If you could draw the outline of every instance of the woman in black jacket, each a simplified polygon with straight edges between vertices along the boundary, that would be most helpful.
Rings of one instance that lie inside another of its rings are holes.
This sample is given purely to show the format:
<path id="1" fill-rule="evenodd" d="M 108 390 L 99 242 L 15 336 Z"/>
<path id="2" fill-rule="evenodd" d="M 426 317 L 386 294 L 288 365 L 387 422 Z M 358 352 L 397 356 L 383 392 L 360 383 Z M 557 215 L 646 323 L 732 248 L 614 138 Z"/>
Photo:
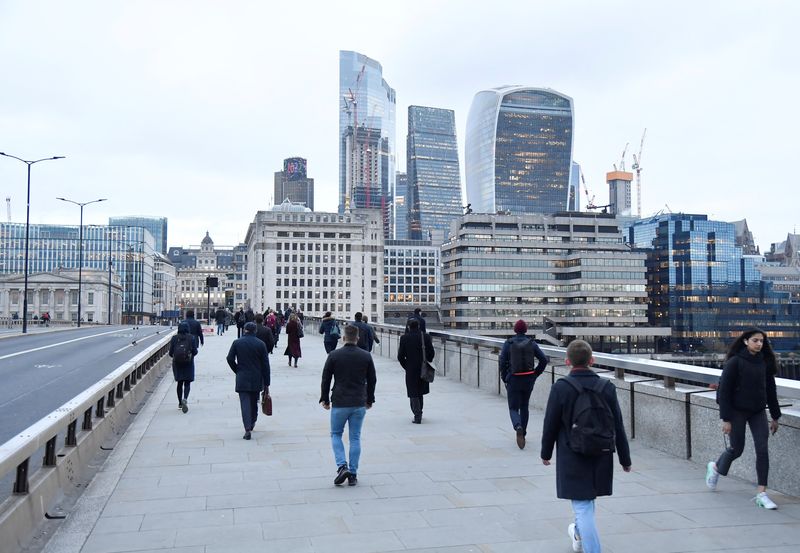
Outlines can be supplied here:
<path id="1" fill-rule="evenodd" d="M 429 383 L 421 379 L 421 370 L 423 359 L 423 348 L 426 361 L 432 361 L 435 353 L 431 339 L 429 335 L 420 331 L 419 323 L 415 318 L 408 321 L 408 332 L 401 336 L 398 349 L 397 358 L 405 372 L 405 381 L 411 409 L 414 416 L 412 423 L 421 424 L 423 405 L 423 396 L 429 393 L 430 389 Z"/>
<path id="2" fill-rule="evenodd" d="M 778 402 L 775 378 L 778 368 L 775 355 L 765 332 L 756 328 L 745 331 L 731 346 L 727 354 L 718 391 L 719 409 L 723 433 L 730 436 L 730 444 L 716 462 L 711 461 L 707 464 L 706 483 L 709 489 L 715 490 L 719 475 L 727 475 L 732 462 L 742 455 L 745 442 L 745 427 L 749 425 L 755 446 L 758 487 L 754 500 L 757 506 L 768 509 L 776 509 L 777 505 L 766 494 L 769 467 L 768 446 L 768 432 L 776 433 L 781 412 Z M 768 405 L 772 421 L 768 423 L 764 405 Z"/>
<path id="3" fill-rule="evenodd" d="M 177 383 L 177 394 L 179 403 L 178 408 L 185 413 L 189 410 L 187 402 L 190 391 L 190 385 L 195 377 L 194 357 L 198 354 L 197 343 L 195 336 L 191 334 L 188 322 L 181 322 L 178 326 L 177 334 L 171 338 L 168 354 L 172 357 L 172 365 L 174 378 Z M 180 349 L 180 353 L 176 350 Z M 181 344 L 180 348 L 177 346 Z"/>

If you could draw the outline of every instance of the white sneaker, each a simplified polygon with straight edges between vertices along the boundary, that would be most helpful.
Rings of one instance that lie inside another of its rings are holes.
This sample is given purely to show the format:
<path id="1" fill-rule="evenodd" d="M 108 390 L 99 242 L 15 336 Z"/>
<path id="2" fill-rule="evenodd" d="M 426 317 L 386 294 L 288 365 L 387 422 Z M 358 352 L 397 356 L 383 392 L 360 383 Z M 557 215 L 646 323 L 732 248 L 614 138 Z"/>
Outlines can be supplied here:
<path id="1" fill-rule="evenodd" d="M 713 461 L 707 463 L 707 470 L 705 480 L 708 488 L 713 491 L 716 489 L 719 477 L 719 474 L 717 470 L 716 465 Z"/>
<path id="2" fill-rule="evenodd" d="M 767 496 L 766 492 L 759 492 L 754 498 L 755 503 L 759 507 L 770 510 L 777 510 L 777 505 Z"/>
<path id="3" fill-rule="evenodd" d="M 573 552 L 583 552 L 582 543 L 580 537 L 577 532 L 575 523 L 571 523 L 568 527 L 568 534 L 571 539 L 572 547 Z"/>

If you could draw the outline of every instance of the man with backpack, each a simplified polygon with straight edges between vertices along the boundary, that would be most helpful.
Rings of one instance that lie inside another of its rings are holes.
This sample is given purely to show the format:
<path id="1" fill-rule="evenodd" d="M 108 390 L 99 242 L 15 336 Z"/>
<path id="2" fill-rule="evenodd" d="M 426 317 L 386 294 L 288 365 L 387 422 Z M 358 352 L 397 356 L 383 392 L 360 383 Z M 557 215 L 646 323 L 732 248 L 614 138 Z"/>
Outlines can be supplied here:
<path id="1" fill-rule="evenodd" d="M 536 379 L 543 373 L 548 363 L 547 358 L 532 338 L 526 335 L 528 328 L 526 322 L 521 319 L 515 323 L 514 328 L 515 335 L 507 340 L 502 347 L 499 359 L 499 368 L 501 378 L 506 385 L 508 406 L 512 425 L 516 433 L 516 443 L 520 449 L 524 449 L 526 442 L 526 433 L 529 417 L 529 403 Z"/>
<path id="2" fill-rule="evenodd" d="M 178 408 L 187 414 L 188 408 L 188 398 L 190 391 L 190 386 L 195 377 L 194 357 L 198 354 L 196 337 L 190 332 L 190 326 L 186 321 L 179 323 L 177 333 L 171 339 L 168 353 L 172 359 L 172 365 L 174 378 L 177 383 Z"/>
<path id="3" fill-rule="evenodd" d="M 613 479 L 613 455 L 615 448 L 624 472 L 631 472 L 630 451 L 613 382 L 602 378 L 589 368 L 594 362 L 590 345 L 582 340 L 573 340 L 566 349 L 566 362 L 571 368 L 570 374 L 554 383 L 551 389 L 544 417 L 541 452 L 543 465 L 550 465 L 554 444 L 557 449 L 556 478 L 558 498 L 571 500 L 576 520 L 567 527 L 574 552 L 595 553 L 602 551 L 595 522 L 595 500 L 597 496 L 611 495 Z"/>

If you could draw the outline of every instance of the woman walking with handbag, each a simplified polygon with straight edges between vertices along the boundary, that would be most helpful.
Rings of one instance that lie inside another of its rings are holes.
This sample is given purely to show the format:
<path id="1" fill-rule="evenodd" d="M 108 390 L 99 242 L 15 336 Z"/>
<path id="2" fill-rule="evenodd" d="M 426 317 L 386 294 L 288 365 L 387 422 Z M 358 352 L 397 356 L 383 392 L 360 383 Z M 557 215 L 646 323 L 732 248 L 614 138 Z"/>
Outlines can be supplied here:
<path id="1" fill-rule="evenodd" d="M 292 365 L 292 358 L 294 358 L 294 367 L 297 367 L 297 363 L 302 354 L 301 353 L 300 338 L 303 337 L 303 328 L 298 319 L 297 315 L 292 313 L 286 326 L 287 344 L 284 354 L 288 356 L 289 367 Z"/>
<path id="2" fill-rule="evenodd" d="M 433 361 L 435 353 L 430 335 L 421 332 L 418 320 L 412 319 L 408 322 L 408 333 L 401 336 L 397 355 L 398 360 L 405 371 L 405 381 L 411 409 L 414 416 L 412 423 L 421 424 L 423 405 L 423 396 L 429 393 L 430 389 L 429 383 L 421 378 L 424 361 Z"/>

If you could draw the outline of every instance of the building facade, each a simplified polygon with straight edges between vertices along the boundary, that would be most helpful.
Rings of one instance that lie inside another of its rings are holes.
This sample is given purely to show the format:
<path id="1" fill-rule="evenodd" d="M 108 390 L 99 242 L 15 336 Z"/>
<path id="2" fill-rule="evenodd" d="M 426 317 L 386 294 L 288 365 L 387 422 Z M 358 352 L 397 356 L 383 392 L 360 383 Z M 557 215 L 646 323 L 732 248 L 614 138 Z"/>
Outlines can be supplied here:
<path id="1" fill-rule="evenodd" d="M 116 274 L 123 289 L 122 321 L 125 325 L 130 322 L 149 323 L 153 317 L 154 238 L 144 227 L 83 225 L 82 264 L 83 271 L 90 270 L 106 271 L 113 279 Z M 54 273 L 60 270 L 77 270 L 80 264 L 81 255 L 79 226 L 39 224 L 31 224 L 29 228 L 29 275 L 42 272 Z M 0 275 L 24 274 L 25 223 L 0 223 Z"/>
<path id="2" fill-rule="evenodd" d="M 167 256 L 156 252 L 154 263 L 154 274 L 153 297 L 154 310 L 155 316 L 163 321 L 176 319 L 178 315 L 176 313 L 179 308 L 179 303 L 177 297 L 177 272 L 174 265 Z"/>
<path id="3" fill-rule="evenodd" d="M 199 247 L 170 247 L 169 258 L 175 266 L 177 283 L 176 292 L 177 300 L 181 313 L 181 317 L 185 316 L 185 312 L 190 309 L 194 310 L 197 319 L 208 319 L 220 306 L 232 311 L 231 303 L 235 287 L 234 270 L 234 249 L 229 247 L 215 247 L 213 240 L 207 232 Z M 207 278 L 217 278 L 217 286 L 207 287 Z"/>
<path id="4" fill-rule="evenodd" d="M 609 189 L 609 202 L 610 213 L 623 216 L 630 216 L 632 211 L 632 186 L 633 174 L 625 171 L 614 171 L 606 173 L 606 179 Z"/>
<path id="5" fill-rule="evenodd" d="M 409 238 L 413 240 L 431 240 L 436 244 L 443 243 L 452 222 L 463 214 L 463 206 L 454 111 L 446 109 L 418 106 L 408 106 L 408 126 L 407 149 Z"/>
<path id="6" fill-rule="evenodd" d="M 521 318 L 527 321 L 530 334 L 553 343 L 566 343 L 576 338 L 587 340 L 598 351 L 630 352 L 655 350 L 658 336 L 669 335 L 669 329 L 654 328 L 648 323 L 645 269 L 646 254 L 635 252 L 623 242 L 623 236 L 614 217 L 606 214 L 566 212 L 549 216 L 532 214 L 512 215 L 468 214 L 454 224 L 450 240 L 442 245 L 442 265 L 441 315 L 444 326 L 455 331 L 502 337 L 512 335 L 514 322 Z"/>
<path id="7" fill-rule="evenodd" d="M 395 193 L 393 205 L 394 209 L 394 239 L 399 240 L 403 240 L 408 239 L 409 233 L 408 208 L 407 202 L 408 200 L 408 178 L 406 173 L 397 172 L 396 177 Z"/>
<path id="8" fill-rule="evenodd" d="M 581 169 L 579 164 L 573 161 L 571 164 L 570 183 L 567 211 L 581 211 L 581 195 L 582 191 L 581 182 Z"/>
<path id="9" fill-rule="evenodd" d="M 340 108 L 339 129 L 339 213 L 343 214 L 352 209 L 381 209 L 385 239 L 390 237 L 394 227 L 392 202 L 395 186 L 396 130 L 396 91 L 384 80 L 380 63 L 362 54 L 351 51 L 340 51 L 339 64 L 339 104 Z M 280 201 L 276 198 L 276 206 Z"/>
<path id="10" fill-rule="evenodd" d="M 648 271 L 649 317 L 652 324 L 672 327 L 672 332 L 666 351 L 683 352 L 703 351 L 722 352 L 746 327 L 759 327 L 767 332 L 776 350 L 787 351 L 800 347 L 800 305 L 792 303 L 789 291 L 775 291 L 772 283 L 762 279 L 758 266 L 764 261 L 761 256 L 744 254 L 741 246 L 737 246 L 735 224 L 709 220 L 705 214 L 665 214 L 635 222 L 629 229 L 628 243 L 648 253 Z"/>
<path id="11" fill-rule="evenodd" d="M 430 315 L 438 312 L 441 276 L 440 247 L 427 240 L 388 240 L 384 246 L 384 262 L 383 271 L 385 320 L 400 322 L 405 321 L 409 313 L 418 307 Z"/>
<path id="12" fill-rule="evenodd" d="M 154 240 L 154 250 L 164 255 L 167 253 L 168 221 L 167 217 L 135 216 L 127 216 L 123 217 L 109 217 L 109 226 L 116 227 L 123 227 L 127 226 L 144 228 L 150 232 Z"/>
<path id="13" fill-rule="evenodd" d="M 283 163 L 283 170 L 275 173 L 274 178 L 274 204 L 276 205 L 281 203 L 287 199 L 292 202 L 301 204 L 307 207 L 313 211 L 314 207 L 314 179 L 307 176 L 307 159 L 299 157 L 286 158 Z"/>
<path id="14" fill-rule="evenodd" d="M 358 310 L 375 322 L 383 321 L 384 286 L 383 281 L 384 245 L 382 216 L 380 210 L 354 210 L 349 214 L 311 212 L 302 206 L 285 202 L 269 211 L 259 211 L 246 232 L 249 304 L 257 312 L 264 312 L 268 307 L 282 311 L 288 307 L 300 309 L 307 315 L 320 316 L 329 311 L 341 318 L 349 318 Z"/>
<path id="15" fill-rule="evenodd" d="M 567 210 L 569 202 L 573 136 L 573 102 L 571 98 L 553 90 L 518 86 L 508 86 L 479 92 L 474 98 L 467 120 L 465 159 L 467 200 L 475 213 L 507 212 L 512 214 L 531 213 L 550 214 Z"/>

